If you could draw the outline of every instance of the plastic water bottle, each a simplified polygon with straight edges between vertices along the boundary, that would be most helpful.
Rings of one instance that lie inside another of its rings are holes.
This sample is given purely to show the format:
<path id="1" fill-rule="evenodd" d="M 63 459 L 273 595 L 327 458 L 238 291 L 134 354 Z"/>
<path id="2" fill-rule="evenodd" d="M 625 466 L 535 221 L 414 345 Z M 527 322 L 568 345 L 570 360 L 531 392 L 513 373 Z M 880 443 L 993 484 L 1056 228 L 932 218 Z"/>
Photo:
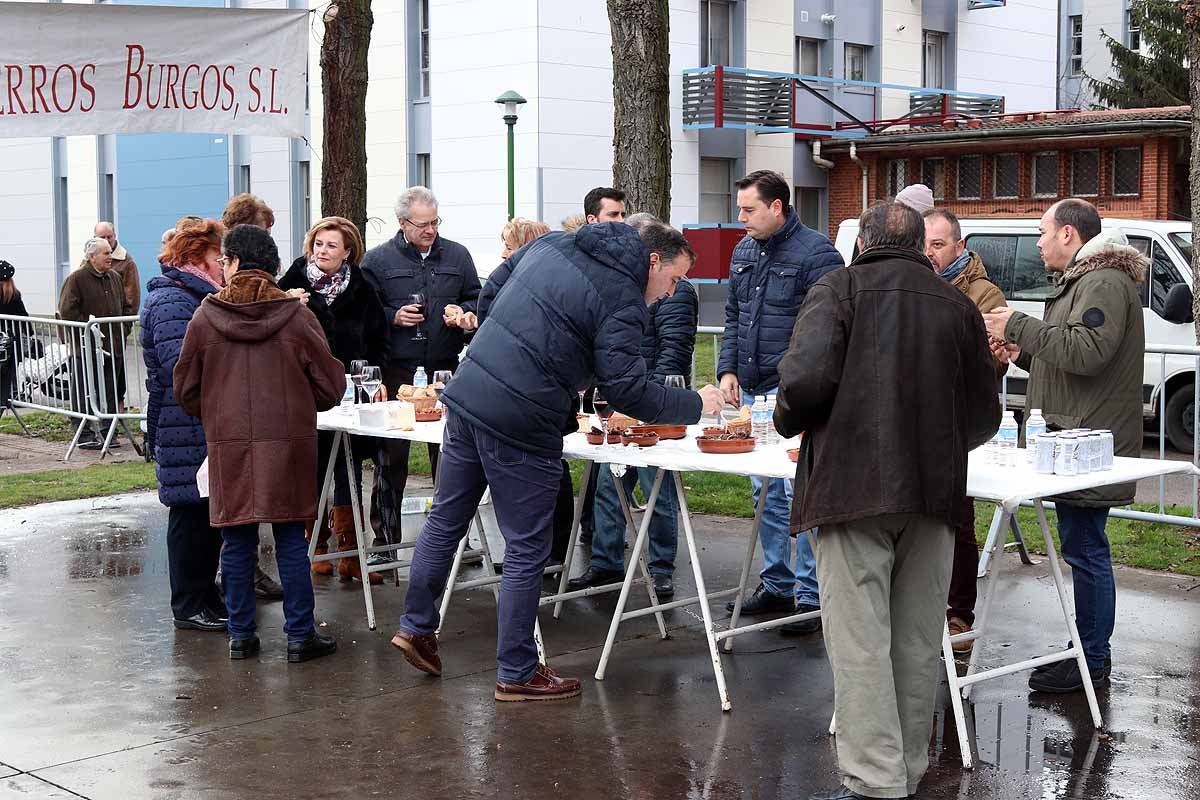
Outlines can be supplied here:
<path id="1" fill-rule="evenodd" d="M 766 445 L 771 425 L 768 416 L 766 398 L 762 395 L 757 395 L 751 410 L 752 420 L 752 432 L 758 445 Z"/>
<path id="2" fill-rule="evenodd" d="M 776 395 L 771 395 L 766 397 L 767 411 L 767 444 L 772 445 L 777 445 L 780 441 L 780 436 L 775 428 L 773 420 L 776 409 Z"/>
<path id="3" fill-rule="evenodd" d="M 1010 467 L 1015 466 L 1016 461 L 1019 427 L 1011 410 L 1005 410 L 1003 420 L 998 430 L 999 450 L 998 463 L 1002 466 Z"/>
<path id="4" fill-rule="evenodd" d="M 1040 409 L 1034 408 L 1031 413 L 1025 421 L 1025 433 L 1027 461 L 1033 463 L 1035 457 L 1037 437 L 1047 432 L 1047 425 Z"/>
<path id="5" fill-rule="evenodd" d="M 428 380 L 425 371 L 423 367 L 418 367 L 415 372 L 413 379 L 413 384 L 414 388 L 425 388 L 428 384 Z"/>

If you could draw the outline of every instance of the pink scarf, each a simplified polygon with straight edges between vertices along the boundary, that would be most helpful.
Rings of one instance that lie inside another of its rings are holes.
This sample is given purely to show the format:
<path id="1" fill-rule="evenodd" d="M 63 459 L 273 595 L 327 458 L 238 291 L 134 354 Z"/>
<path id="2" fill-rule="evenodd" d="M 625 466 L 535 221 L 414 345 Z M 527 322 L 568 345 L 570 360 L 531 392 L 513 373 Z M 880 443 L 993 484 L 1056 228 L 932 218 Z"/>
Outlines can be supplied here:
<path id="1" fill-rule="evenodd" d="M 218 290 L 224 288 L 224 283 L 216 280 L 204 270 L 194 265 L 189 264 L 177 267 L 182 272 L 190 274 L 203 280 L 211 285 Z"/>

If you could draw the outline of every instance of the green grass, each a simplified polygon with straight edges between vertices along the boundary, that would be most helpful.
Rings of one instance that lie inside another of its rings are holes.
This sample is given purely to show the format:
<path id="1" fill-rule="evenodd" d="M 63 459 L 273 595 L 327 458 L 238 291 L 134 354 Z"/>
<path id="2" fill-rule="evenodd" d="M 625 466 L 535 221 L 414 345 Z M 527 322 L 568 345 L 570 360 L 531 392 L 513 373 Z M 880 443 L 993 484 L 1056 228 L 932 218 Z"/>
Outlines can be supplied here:
<path id="1" fill-rule="evenodd" d="M 75 419 L 67 417 L 63 415 L 44 412 L 22 412 L 20 416 L 34 437 L 53 442 L 69 442 L 73 436 L 78 423 Z M 16 419 L 6 412 L 0 419 L 0 433 L 23 435 L 23 431 Z"/>
<path id="2" fill-rule="evenodd" d="M 0 482 L 0 508 L 11 508 L 44 502 L 96 497 L 157 488 L 154 465 L 143 462 L 130 462 L 93 465 L 79 470 L 57 470 L 5 476 Z"/>

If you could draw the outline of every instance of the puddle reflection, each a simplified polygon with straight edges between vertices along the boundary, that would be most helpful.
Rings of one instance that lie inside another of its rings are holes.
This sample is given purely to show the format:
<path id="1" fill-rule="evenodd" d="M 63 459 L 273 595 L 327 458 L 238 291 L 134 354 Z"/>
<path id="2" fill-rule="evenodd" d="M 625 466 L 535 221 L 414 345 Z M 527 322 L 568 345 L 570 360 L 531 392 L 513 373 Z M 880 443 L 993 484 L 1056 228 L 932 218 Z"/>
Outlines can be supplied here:
<path id="1" fill-rule="evenodd" d="M 144 568 L 146 541 L 146 531 L 120 527 L 111 522 L 110 527 L 82 532 L 66 537 L 65 542 L 67 557 L 67 576 L 73 580 L 84 580 L 105 577 L 124 577 L 141 575 Z"/>

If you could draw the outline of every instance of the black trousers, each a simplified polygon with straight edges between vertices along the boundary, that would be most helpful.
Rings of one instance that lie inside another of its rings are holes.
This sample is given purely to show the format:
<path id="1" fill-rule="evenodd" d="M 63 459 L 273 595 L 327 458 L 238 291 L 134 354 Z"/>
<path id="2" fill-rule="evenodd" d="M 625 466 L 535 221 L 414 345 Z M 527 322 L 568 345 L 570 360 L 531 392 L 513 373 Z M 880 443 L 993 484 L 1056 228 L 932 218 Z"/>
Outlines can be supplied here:
<path id="1" fill-rule="evenodd" d="M 969 625 L 974 625 L 974 611 L 977 600 L 977 576 L 979 552 L 975 531 L 974 499 L 966 498 L 960 522 L 956 527 L 952 575 L 948 593 L 947 618 L 958 617 Z"/>
<path id="2" fill-rule="evenodd" d="M 169 509 L 167 533 L 167 547 L 172 611 L 176 619 L 186 619 L 208 608 L 222 613 L 224 609 L 224 601 L 215 584 L 222 541 L 220 531 L 210 527 L 209 506 L 206 500 L 200 503 L 175 506 Z"/>

